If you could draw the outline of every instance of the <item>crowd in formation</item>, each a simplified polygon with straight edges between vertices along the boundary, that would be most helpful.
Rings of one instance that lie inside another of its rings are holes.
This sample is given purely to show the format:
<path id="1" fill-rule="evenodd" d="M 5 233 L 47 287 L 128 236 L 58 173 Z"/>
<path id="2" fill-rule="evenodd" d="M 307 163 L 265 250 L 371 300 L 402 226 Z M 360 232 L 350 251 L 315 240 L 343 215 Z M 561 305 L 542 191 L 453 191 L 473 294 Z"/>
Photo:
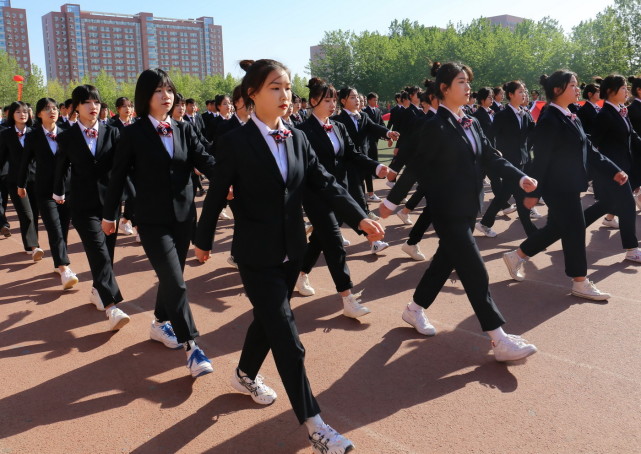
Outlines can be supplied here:
<path id="1" fill-rule="evenodd" d="M 138 78 L 134 100 L 117 98 L 114 117 L 94 86 L 80 84 L 65 103 L 42 97 L 34 107 L 19 100 L 6 107 L 0 131 L 1 236 L 12 236 L 5 212 L 9 197 L 17 214 L 24 251 L 36 263 L 45 256 L 37 235 L 40 217 L 47 232 L 50 253 L 64 290 L 79 283 L 66 252 L 70 223 L 81 239 L 94 282 L 87 301 L 106 314 L 110 330 L 121 330 L 131 320 L 119 305 L 123 299 L 113 267 L 117 234 L 135 235 L 159 278 L 150 339 L 186 352 L 188 372 L 195 378 L 213 371 L 210 360 L 196 342 L 199 334 L 190 309 L 183 271 L 191 244 L 200 263 L 209 260 L 218 220 L 233 218 L 234 232 L 228 264 L 237 268 L 254 313 L 230 386 L 266 406 L 278 397 L 258 372 L 270 350 L 298 421 L 308 429 L 311 446 L 316 454 L 341 454 L 353 450 L 355 445 L 324 422 L 305 371 L 303 349 L 289 302 L 294 291 L 306 297 L 316 294 L 309 277 L 322 251 L 346 317 L 359 318 L 371 313 L 352 283 L 345 248 L 351 243 L 340 234 L 343 223 L 367 239 L 369 252 L 376 255 L 388 248 L 380 220 L 394 214 L 412 228 L 401 249 L 415 261 L 427 260 L 418 243 L 431 225 L 439 238 L 439 245 L 400 318 L 425 337 L 437 334 L 425 313 L 455 270 L 498 362 L 520 360 L 538 351 L 531 342 L 503 330 L 505 320 L 489 290 L 489 277 L 474 237 L 474 231 L 493 239 L 496 215 L 517 212 L 525 240 L 502 258 L 512 279 L 524 281 L 523 263 L 560 239 L 573 296 L 601 301 L 611 297 L 588 279 L 585 229 L 599 219 L 606 228 L 619 229 L 625 260 L 641 263 L 636 232 L 636 210 L 641 207 L 641 78 L 612 75 L 580 85 L 575 73 L 562 69 L 540 79 L 546 102 L 518 80 L 472 92 L 473 71 L 461 63 L 434 64 L 423 87 L 407 86 L 398 94 L 386 124 L 375 92 L 365 96 L 352 87 L 336 88 L 318 77 L 309 80 L 309 100 L 293 95 L 288 68 L 275 60 L 241 61 L 246 76 L 232 94 L 206 101 L 206 112 L 199 114 L 197 102 L 178 93 L 169 76 L 161 69 L 145 70 Z M 377 145 L 383 138 L 394 151 L 390 165 L 380 164 Z M 373 178 L 384 178 L 391 189 L 384 201 L 375 194 Z M 486 181 L 495 195 L 481 216 Z M 548 208 L 546 224 L 537 226 L 537 204 Z M 582 193 L 592 190 L 595 202 L 583 209 Z M 202 211 L 197 220 L 195 197 L 205 195 Z M 425 200 L 416 222 L 410 214 Z M 204 179 L 210 180 L 207 192 L 201 184 Z"/>

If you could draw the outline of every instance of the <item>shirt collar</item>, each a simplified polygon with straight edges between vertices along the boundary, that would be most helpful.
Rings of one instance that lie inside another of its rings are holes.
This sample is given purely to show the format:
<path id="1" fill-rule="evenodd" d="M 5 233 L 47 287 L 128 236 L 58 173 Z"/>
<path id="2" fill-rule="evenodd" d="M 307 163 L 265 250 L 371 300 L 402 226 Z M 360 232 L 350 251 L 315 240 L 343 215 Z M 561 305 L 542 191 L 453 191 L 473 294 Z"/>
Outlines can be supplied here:
<path id="1" fill-rule="evenodd" d="M 264 123 L 260 120 L 258 118 L 255 114 L 256 113 L 252 113 L 251 116 L 252 119 L 259 129 L 263 135 L 263 136 L 267 136 L 270 131 L 272 131 L 272 129 L 270 128 Z M 285 129 L 282 120 L 279 116 L 278 120 L 278 124 L 277 129 L 280 130 Z"/>
<path id="2" fill-rule="evenodd" d="M 456 120 L 456 121 L 460 121 L 462 117 L 461 117 L 455 113 L 443 104 L 441 104 L 440 107 L 442 107 L 452 114 Z"/>
<path id="3" fill-rule="evenodd" d="M 586 101 L 590 104 L 596 109 L 600 109 L 600 107 L 596 104 L 590 101 Z"/>
<path id="4" fill-rule="evenodd" d="M 437 109 L 436 109 L 432 106 L 430 104 L 429 110 L 428 108 L 428 112 L 431 112 L 435 114 L 437 113 Z"/>
<path id="5" fill-rule="evenodd" d="M 246 122 L 240 119 L 238 115 L 235 112 L 234 115 L 241 125 L 244 125 Z"/>
<path id="6" fill-rule="evenodd" d="M 347 115 L 353 116 L 355 113 L 345 108 L 343 110 L 349 114 Z"/>
<path id="7" fill-rule="evenodd" d="M 152 123 L 153 127 L 156 128 L 158 127 L 160 123 L 157 119 L 150 115 L 148 115 L 148 117 Z M 164 122 L 171 122 L 171 117 L 170 119 L 169 115 L 165 118 Z"/>
<path id="8" fill-rule="evenodd" d="M 641 102 L 641 98 L 635 98 L 634 101 L 636 101 Z"/>
<path id="9" fill-rule="evenodd" d="M 330 124 L 329 119 L 330 118 L 328 118 L 326 123 L 322 122 L 318 117 L 318 116 L 315 115 L 317 114 L 311 114 L 314 116 L 321 126 L 324 126 L 326 124 Z"/>
<path id="10" fill-rule="evenodd" d="M 23 130 L 20 130 L 16 127 L 18 126 L 14 126 L 15 131 L 18 133 L 22 133 L 22 134 L 26 133 L 27 127 L 26 125 Z"/>
<path id="11" fill-rule="evenodd" d="M 565 108 L 562 107 L 554 103 L 550 103 L 549 105 L 556 108 L 560 111 L 566 116 L 571 116 L 572 114 L 572 113 L 569 109 Z"/>
<path id="12" fill-rule="evenodd" d="M 609 104 L 615 108 L 618 113 L 621 109 L 621 106 L 615 104 L 609 101 L 604 101 L 608 104 Z"/>
<path id="13" fill-rule="evenodd" d="M 513 111 L 517 116 L 520 115 L 521 110 L 519 107 L 518 109 L 513 106 L 512 104 L 508 104 L 508 105 Z"/>
<path id="14" fill-rule="evenodd" d="M 48 131 L 43 125 L 42 128 L 45 134 L 45 136 L 50 133 L 56 135 L 58 134 L 58 128 L 56 124 L 54 122 L 54 126 L 53 131 Z"/>
<path id="15" fill-rule="evenodd" d="M 97 132 L 99 128 L 99 121 L 96 121 L 96 122 L 92 128 L 88 128 L 83 125 L 80 121 L 77 121 L 77 123 L 83 133 L 88 129 L 95 129 Z"/>

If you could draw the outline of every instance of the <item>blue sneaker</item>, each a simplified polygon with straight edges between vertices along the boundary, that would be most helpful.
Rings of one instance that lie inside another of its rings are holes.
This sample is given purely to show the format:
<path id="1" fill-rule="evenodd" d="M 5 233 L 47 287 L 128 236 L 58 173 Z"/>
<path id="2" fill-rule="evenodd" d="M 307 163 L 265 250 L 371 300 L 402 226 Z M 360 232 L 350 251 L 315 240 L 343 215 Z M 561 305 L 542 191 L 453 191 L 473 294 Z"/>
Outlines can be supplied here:
<path id="1" fill-rule="evenodd" d="M 197 346 L 195 346 L 188 352 L 187 367 L 190 371 L 192 377 L 196 378 L 203 375 L 213 372 L 213 368 L 209 359 L 205 355 L 201 348 Z"/>
<path id="2" fill-rule="evenodd" d="M 167 348 L 174 349 L 178 349 L 182 348 L 182 344 L 179 343 L 176 336 L 172 326 L 169 321 L 165 322 L 160 322 L 153 320 L 150 329 L 150 339 L 163 343 Z"/>

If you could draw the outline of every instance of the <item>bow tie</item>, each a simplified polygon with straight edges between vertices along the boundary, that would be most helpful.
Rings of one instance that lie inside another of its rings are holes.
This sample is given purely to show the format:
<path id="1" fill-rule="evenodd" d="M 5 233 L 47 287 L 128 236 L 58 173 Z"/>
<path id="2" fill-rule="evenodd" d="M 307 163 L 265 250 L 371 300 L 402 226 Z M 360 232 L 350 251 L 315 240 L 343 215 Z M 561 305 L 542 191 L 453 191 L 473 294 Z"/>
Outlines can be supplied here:
<path id="1" fill-rule="evenodd" d="M 601 112 L 600 111 L 600 107 L 599 106 L 595 106 L 594 108 L 596 112 L 597 113 Z"/>
<path id="2" fill-rule="evenodd" d="M 131 125 L 131 122 L 127 121 L 128 122 L 123 122 L 124 127 L 125 126 L 127 126 Z"/>
<path id="3" fill-rule="evenodd" d="M 523 110 L 521 109 L 517 112 L 516 113 L 517 115 L 522 118 L 525 114 L 526 112 Z"/>
<path id="4" fill-rule="evenodd" d="M 627 107 L 621 107 L 620 112 L 619 110 L 620 115 L 624 118 L 627 117 L 628 111 Z"/>
<path id="5" fill-rule="evenodd" d="M 464 116 L 458 120 L 459 124 L 464 128 L 462 129 L 469 129 L 473 123 L 471 118 Z"/>
<path id="6" fill-rule="evenodd" d="M 56 141 L 56 139 L 57 135 L 53 133 L 49 132 L 47 132 L 46 135 L 48 138 L 54 141 Z"/>
<path id="7" fill-rule="evenodd" d="M 25 134 L 24 132 L 16 131 L 18 139 L 19 138 L 20 138 L 24 136 Z"/>
<path id="8" fill-rule="evenodd" d="M 291 131 L 286 129 L 282 129 L 284 130 L 270 130 L 268 133 L 275 141 L 278 145 L 284 142 L 287 138 L 291 136 Z"/>
<path id="9" fill-rule="evenodd" d="M 172 137 L 172 129 L 169 123 L 167 122 L 159 122 L 159 124 L 156 129 L 159 135 L 167 137 Z"/>
<path id="10" fill-rule="evenodd" d="M 354 118 L 358 120 L 359 118 L 360 120 L 361 116 L 358 112 L 354 113 L 350 113 L 349 115 Z"/>
<path id="11" fill-rule="evenodd" d="M 569 115 L 567 115 L 567 118 L 574 123 L 575 121 L 576 123 L 577 115 L 573 113 Z"/>
<path id="12" fill-rule="evenodd" d="M 87 137 L 88 138 L 93 139 L 97 138 L 98 134 L 98 132 L 96 129 L 92 128 L 90 129 L 85 129 L 85 134 Z"/>
<path id="13" fill-rule="evenodd" d="M 323 127 L 324 131 L 328 133 L 332 131 L 333 129 L 333 125 L 331 124 L 324 124 Z"/>

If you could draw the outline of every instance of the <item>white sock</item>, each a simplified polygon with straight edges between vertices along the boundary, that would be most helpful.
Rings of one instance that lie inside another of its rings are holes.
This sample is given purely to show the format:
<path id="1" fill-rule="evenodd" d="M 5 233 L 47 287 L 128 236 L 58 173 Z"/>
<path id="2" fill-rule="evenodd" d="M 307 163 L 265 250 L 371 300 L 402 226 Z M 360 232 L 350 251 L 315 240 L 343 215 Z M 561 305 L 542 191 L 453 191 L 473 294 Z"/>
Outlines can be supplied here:
<path id="1" fill-rule="evenodd" d="M 413 301 L 408 306 L 410 310 L 415 311 L 420 311 L 424 309 L 424 308 L 420 306 Z"/>
<path id="2" fill-rule="evenodd" d="M 487 332 L 487 333 L 494 342 L 497 343 L 502 340 L 507 338 L 507 336 L 502 327 L 500 327 L 494 330 L 488 331 Z"/>
<path id="3" fill-rule="evenodd" d="M 305 422 L 304 422 L 307 428 L 310 435 L 311 435 L 319 428 L 324 424 L 324 422 L 320 416 L 320 414 L 318 414 L 313 417 L 306 419 Z"/>

